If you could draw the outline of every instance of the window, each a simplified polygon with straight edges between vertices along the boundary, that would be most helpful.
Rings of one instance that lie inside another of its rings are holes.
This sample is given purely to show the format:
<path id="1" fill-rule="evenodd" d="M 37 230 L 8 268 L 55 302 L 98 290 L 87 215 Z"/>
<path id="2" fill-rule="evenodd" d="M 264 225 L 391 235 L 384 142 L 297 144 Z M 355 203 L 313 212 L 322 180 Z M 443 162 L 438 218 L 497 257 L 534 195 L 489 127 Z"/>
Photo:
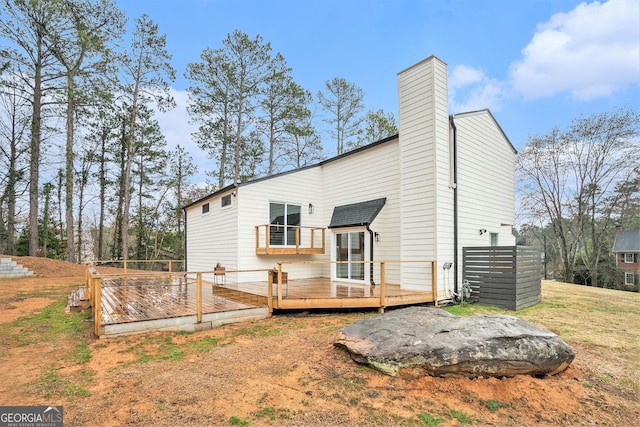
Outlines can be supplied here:
<path id="1" fill-rule="evenodd" d="M 270 205 L 270 240 L 269 244 L 273 246 L 296 246 L 296 232 L 301 224 L 301 205 L 271 202 Z"/>
<path id="2" fill-rule="evenodd" d="M 490 233 L 490 246 L 498 246 L 498 233 Z"/>
<path id="3" fill-rule="evenodd" d="M 202 205 L 202 214 L 208 213 L 209 211 L 209 203 L 206 203 Z"/>
<path id="4" fill-rule="evenodd" d="M 634 282 L 635 276 L 634 278 L 634 273 L 629 272 L 625 272 L 625 285 L 631 285 L 631 286 L 635 285 L 635 280 Z"/>
<path id="5" fill-rule="evenodd" d="M 637 254 L 631 253 L 625 253 L 624 256 L 624 263 L 633 263 L 637 262 Z"/>
<path id="6" fill-rule="evenodd" d="M 231 194 L 228 195 L 226 195 L 221 198 L 221 207 L 231 206 Z"/>

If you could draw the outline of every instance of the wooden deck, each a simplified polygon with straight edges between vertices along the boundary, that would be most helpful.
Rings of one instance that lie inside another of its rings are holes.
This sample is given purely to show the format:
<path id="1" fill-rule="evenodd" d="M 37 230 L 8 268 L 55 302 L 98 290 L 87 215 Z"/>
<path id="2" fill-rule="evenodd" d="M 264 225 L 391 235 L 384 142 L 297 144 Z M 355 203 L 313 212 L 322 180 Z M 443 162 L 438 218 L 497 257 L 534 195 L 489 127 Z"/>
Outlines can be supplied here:
<path id="1" fill-rule="evenodd" d="M 339 309 L 346 308 L 370 308 L 382 311 L 387 307 L 435 302 L 431 292 L 402 290 L 399 285 L 372 286 L 334 281 L 324 278 L 291 280 L 282 284 L 279 291 L 276 283 L 272 284 L 272 297 L 268 295 L 269 283 L 265 281 L 218 284 L 202 281 L 199 293 L 198 280 L 200 273 L 193 277 L 178 273 L 161 274 L 95 275 L 87 277 L 90 285 L 96 336 L 112 336 L 156 330 L 200 330 L 231 322 L 253 320 L 267 317 L 277 310 Z"/>
<path id="2" fill-rule="evenodd" d="M 312 279 L 303 279 L 289 280 L 287 284 L 282 285 L 281 298 L 277 297 L 277 284 L 273 283 L 273 309 L 319 309 L 342 308 L 373 308 L 384 309 L 385 307 L 435 302 L 432 292 L 404 290 L 397 284 L 386 284 L 382 298 L 382 287 L 336 281 L 325 278 L 314 278 Z M 268 282 L 250 282 L 226 285 L 222 288 L 238 292 L 246 293 L 262 297 L 264 302 L 268 302 Z"/>
<path id="3" fill-rule="evenodd" d="M 115 324 L 158 319 L 174 318 L 193 315 L 197 313 L 197 285 L 195 279 L 188 279 L 175 276 L 171 278 L 162 277 L 152 278 L 147 277 L 139 278 L 134 277 L 122 278 L 106 278 L 102 280 L 102 293 L 101 297 L 102 309 L 101 324 Z M 211 285 L 204 284 L 202 295 L 202 313 L 213 313 L 238 310 L 256 307 L 258 304 L 244 303 L 224 298 L 214 292 Z"/>

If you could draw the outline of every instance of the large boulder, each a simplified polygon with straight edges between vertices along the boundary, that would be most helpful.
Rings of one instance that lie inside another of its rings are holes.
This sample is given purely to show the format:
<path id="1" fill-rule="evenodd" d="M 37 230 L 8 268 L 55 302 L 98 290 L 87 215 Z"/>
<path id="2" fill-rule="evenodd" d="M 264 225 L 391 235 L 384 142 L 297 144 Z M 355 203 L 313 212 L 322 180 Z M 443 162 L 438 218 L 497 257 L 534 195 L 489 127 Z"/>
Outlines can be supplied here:
<path id="1" fill-rule="evenodd" d="M 573 350 L 561 339 L 549 330 L 512 316 L 502 315 L 490 315 L 465 317 L 453 315 L 440 309 L 424 307 L 411 307 L 387 312 L 382 315 L 358 321 L 342 330 L 335 344 L 348 350 L 355 361 L 370 365 L 387 374 L 413 378 L 425 375 L 463 377 L 494 376 L 499 377 L 526 374 L 541 376 L 555 374 L 567 368 L 574 358 Z"/>

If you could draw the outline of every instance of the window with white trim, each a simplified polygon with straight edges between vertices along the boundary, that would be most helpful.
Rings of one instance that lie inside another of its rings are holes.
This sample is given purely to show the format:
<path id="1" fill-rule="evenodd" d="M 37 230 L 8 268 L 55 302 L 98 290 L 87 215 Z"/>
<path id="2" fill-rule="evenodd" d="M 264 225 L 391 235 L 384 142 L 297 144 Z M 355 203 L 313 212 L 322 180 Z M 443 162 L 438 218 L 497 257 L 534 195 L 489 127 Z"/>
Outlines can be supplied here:
<path id="1" fill-rule="evenodd" d="M 202 205 L 202 214 L 205 214 L 209 212 L 209 203 L 206 203 Z"/>
<path id="2" fill-rule="evenodd" d="M 635 277 L 634 273 L 630 272 L 625 272 L 625 285 L 631 285 L 631 286 L 635 285 Z"/>
<path id="3" fill-rule="evenodd" d="M 221 207 L 223 207 L 223 208 L 231 205 L 231 194 L 230 194 L 223 196 L 221 199 Z"/>
<path id="4" fill-rule="evenodd" d="M 632 263 L 636 262 L 636 254 L 632 253 L 625 253 L 624 256 L 624 263 Z"/>

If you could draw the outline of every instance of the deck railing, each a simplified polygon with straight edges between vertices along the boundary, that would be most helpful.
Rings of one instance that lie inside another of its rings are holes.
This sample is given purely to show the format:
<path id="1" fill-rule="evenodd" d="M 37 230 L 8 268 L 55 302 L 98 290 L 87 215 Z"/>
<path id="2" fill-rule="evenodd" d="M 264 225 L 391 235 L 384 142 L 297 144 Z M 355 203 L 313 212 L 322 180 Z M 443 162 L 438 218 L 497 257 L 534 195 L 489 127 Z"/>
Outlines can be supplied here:
<path id="1" fill-rule="evenodd" d="M 368 261 L 333 261 L 325 260 L 323 261 L 293 261 L 277 262 L 278 280 L 276 284 L 277 288 L 276 296 L 277 298 L 277 307 L 283 308 L 282 299 L 283 301 L 283 293 L 282 289 L 283 281 L 283 266 L 292 265 L 330 264 L 355 264 L 372 265 L 379 265 L 379 283 L 376 284 L 380 289 L 379 304 L 381 313 L 387 305 L 386 303 L 387 295 L 386 289 L 387 281 L 387 273 L 386 275 L 387 266 L 397 264 L 425 264 L 429 265 L 427 273 L 431 281 L 431 291 L 436 307 L 438 303 L 437 280 L 437 261 L 433 260 L 390 260 Z M 271 283 L 269 283 L 269 295 L 271 295 Z M 270 299 L 270 310 L 273 304 Z"/>
<path id="2" fill-rule="evenodd" d="M 114 260 L 100 260 L 92 262 L 94 265 L 111 266 L 119 268 L 123 268 L 125 273 L 126 273 L 128 269 L 145 270 L 156 271 L 179 272 L 184 270 L 184 260 L 167 260 L 163 259 L 143 260 L 130 259 L 125 260 L 119 259 Z"/>
<path id="3" fill-rule="evenodd" d="M 215 277 L 215 271 L 181 272 L 157 272 L 125 271 L 113 274 L 100 274 L 93 265 L 87 265 L 86 274 L 86 287 L 91 305 L 96 336 L 101 336 L 102 320 L 102 294 L 103 280 L 119 278 L 123 286 L 127 286 L 128 279 L 139 286 L 135 279 L 142 278 L 153 278 L 164 279 L 179 276 L 191 281 L 195 280 L 196 288 L 196 313 L 197 323 L 201 323 L 203 314 L 203 276 Z M 277 262 L 276 272 L 272 269 L 236 270 L 226 269 L 225 274 L 236 274 L 255 273 L 266 275 L 267 289 L 266 299 L 270 314 L 275 309 L 294 308 L 283 302 L 288 299 L 285 276 L 289 275 L 288 280 L 292 279 L 288 270 L 289 266 L 300 264 L 348 264 L 348 261 L 287 261 Z M 433 301 L 437 304 L 438 299 L 437 288 L 436 261 L 429 260 L 386 261 L 354 261 L 350 263 L 374 264 L 378 266 L 378 277 L 379 297 L 369 298 L 382 313 L 387 305 L 387 267 L 391 264 L 426 264 L 425 268 L 419 267 L 422 275 L 429 278 L 431 282 L 431 293 Z M 366 307 L 362 303 L 363 298 L 354 298 L 345 298 L 346 301 L 333 308 Z M 317 307 L 312 302 L 307 308 L 330 308 L 330 300 L 337 300 L 341 298 L 323 298 Z M 217 286 L 214 282 L 206 285 Z M 348 303 L 349 299 L 354 301 Z"/>
<path id="4" fill-rule="evenodd" d="M 256 237 L 256 255 L 287 254 L 325 254 L 325 227 L 296 226 L 288 226 L 282 225 L 264 224 L 255 227 Z"/>

